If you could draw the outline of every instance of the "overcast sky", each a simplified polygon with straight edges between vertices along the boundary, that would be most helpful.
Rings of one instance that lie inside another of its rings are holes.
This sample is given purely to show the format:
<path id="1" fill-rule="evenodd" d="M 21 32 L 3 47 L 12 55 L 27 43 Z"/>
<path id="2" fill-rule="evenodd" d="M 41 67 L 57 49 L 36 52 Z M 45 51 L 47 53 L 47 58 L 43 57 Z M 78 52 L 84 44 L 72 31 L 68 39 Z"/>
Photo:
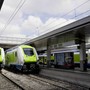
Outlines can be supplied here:
<path id="1" fill-rule="evenodd" d="M 90 11 L 84 14 L 79 16 L 78 15 L 89 10 L 90 10 L 90 0 L 25 0 L 25 3 L 24 0 L 4 0 L 4 2 L 0 12 L 0 35 L 9 35 L 17 37 L 28 37 L 33 38 L 37 36 L 47 32 L 53 30 L 62 26 L 70 22 L 72 22 L 78 19 L 79 18 L 89 15 L 90 15 Z M 77 18 L 74 16 L 78 16 L 78 17 Z M 13 18 L 11 18 L 11 14 L 12 16 Z M 22 4 L 24 5 L 22 6 L 21 6 Z M 24 2 L 24 4 L 22 3 Z M 67 21 L 69 22 L 66 22 Z"/>

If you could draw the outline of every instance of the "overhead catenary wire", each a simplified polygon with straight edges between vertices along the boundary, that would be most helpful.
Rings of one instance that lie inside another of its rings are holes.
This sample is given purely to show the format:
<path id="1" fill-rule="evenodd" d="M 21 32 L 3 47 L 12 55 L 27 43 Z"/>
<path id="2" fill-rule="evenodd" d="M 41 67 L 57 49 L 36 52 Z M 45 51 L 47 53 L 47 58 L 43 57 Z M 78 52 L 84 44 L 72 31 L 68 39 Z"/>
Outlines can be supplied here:
<path id="1" fill-rule="evenodd" d="M 46 30 L 50 31 L 49 30 L 56 27 L 61 24 L 64 24 L 66 21 L 63 22 L 58 24 Z M 87 10 L 87 11 L 78 15 L 77 16 L 77 17 L 85 13 L 90 12 L 90 10 Z M 70 18 L 73 19 L 75 17 Z"/>
<path id="2" fill-rule="evenodd" d="M 85 2 L 79 5 L 80 5 L 68 12 L 68 13 L 65 14 L 65 15 L 62 15 L 60 18 L 66 17 L 65 16 L 66 16 L 73 11 L 84 5 L 84 4 L 88 3 L 90 0 L 85 1 Z M 38 28 L 38 30 L 45 28 L 46 26 L 48 26 L 54 23 L 55 20 L 52 20 L 52 22 L 49 23 L 50 23 L 42 27 Z M 76 12 L 75 12 L 75 17 L 76 17 Z M 49 29 L 53 28 L 54 26 Z M 88 12 L 89 10 L 85 12 Z M 77 15 L 78 16 L 82 14 Z M 72 17 L 71 19 L 73 19 Z M 47 30 L 49 30 L 48 28 Z M 63 21 L 66 22 L 66 21 Z M 83 13 L 82 13 L 83 14 Z M 61 23 L 60 23 L 61 24 Z"/>
<path id="3" fill-rule="evenodd" d="M 38 35 L 36 36 L 39 36 L 39 34 L 41 35 L 43 33 L 44 35 L 45 30 L 49 31 L 50 29 L 54 28 L 59 25 L 61 25 L 67 22 L 68 20 L 69 22 L 68 18 L 67 21 L 62 21 L 64 22 L 58 23 L 58 24 L 47 29 L 46 29 L 42 32 L 41 33 L 39 33 L 39 29 L 40 30 L 51 24 L 55 23 L 53 22 L 54 20 L 48 24 L 44 26 L 39 28 L 40 27 L 37 28 L 38 32 Z M 62 18 L 66 16 L 70 13 L 84 5 L 90 1 L 90 0 L 88 0 L 78 6 L 71 10 L 67 13 L 66 14 L 61 16 L 61 18 Z M 76 12 L 75 11 L 75 16 L 74 16 L 71 18 L 69 19 L 73 19 L 81 15 L 90 11 L 90 10 L 88 10 L 84 12 L 77 15 L 76 16 Z M 36 32 L 35 30 L 34 34 Z"/>
<path id="4" fill-rule="evenodd" d="M 66 16 L 70 13 L 74 11 L 80 7 L 84 5 L 90 1 L 90 0 L 88 0 L 78 6 L 71 10 L 67 13 L 66 14 L 61 16 L 61 18 L 65 17 Z M 55 23 L 53 21 L 54 21 L 53 19 L 52 23 L 51 21 L 49 24 L 39 28 L 40 27 L 37 28 L 38 32 L 38 37 L 39 35 L 39 30 L 44 28 L 49 25 Z M 77 17 L 85 13 L 90 11 L 90 10 L 89 10 L 85 11 L 85 12 L 78 15 L 77 16 L 75 11 L 75 16 L 69 19 L 74 19 L 72 18 Z M 66 21 L 63 22 L 58 24 L 54 26 L 47 29 L 45 30 L 49 30 L 48 31 L 53 28 L 57 26 L 66 22 Z M 41 33 L 43 33 L 42 31 Z M 67 19 L 67 21 L 68 21 L 68 20 Z M 36 32 L 36 31 L 35 30 L 35 32 Z"/>
<path id="5" fill-rule="evenodd" d="M 21 4 L 21 2 L 22 0 L 20 1 L 15 10 L 9 19 L 8 20 L 7 22 L 3 29 L 1 30 L 0 34 L 2 34 L 6 29 L 8 25 L 10 24 L 10 22 L 12 21 L 16 14 L 17 14 L 17 12 L 20 10 L 21 7 L 22 7 L 26 0 L 23 1 L 22 4 Z M 88 1 L 90 1 L 90 0 L 85 1 L 85 2 L 79 5 L 79 6 L 68 12 L 68 13 L 60 17 L 63 17 L 69 14 L 72 11 L 80 7 L 81 6 L 88 2 Z M 45 26 L 45 27 L 51 24 L 53 24 L 53 22 L 51 22 L 49 24 Z M 40 28 L 38 28 L 38 31 L 39 29 L 44 28 L 44 26 Z M 20 4 L 21 4 L 21 5 Z M 48 29 L 49 30 L 49 29 Z"/>
<path id="6" fill-rule="evenodd" d="M 68 20 L 69 22 L 68 18 L 67 21 L 64 21 L 56 25 L 44 30 L 43 32 L 39 33 L 39 29 L 40 30 L 50 25 L 51 24 L 53 24 L 55 20 L 51 20 L 53 21 L 48 24 L 44 26 L 39 28 L 40 27 L 36 28 L 38 31 L 37 37 L 38 36 L 45 32 L 45 30 L 49 31 L 51 29 L 59 25 L 67 22 Z M 80 7 L 84 5 L 90 1 L 90 0 L 88 0 L 78 6 L 71 10 L 67 13 L 61 16 L 61 18 L 62 18 L 66 16 L 70 13 L 74 11 Z M 78 15 L 77 16 L 75 11 L 75 16 L 69 19 L 73 19 L 81 15 L 90 11 L 90 10 L 88 10 L 84 12 Z M 35 30 L 34 34 L 36 32 Z"/>
<path id="7" fill-rule="evenodd" d="M 0 35 L 5 31 L 7 27 L 13 19 L 18 12 L 22 7 L 26 1 L 27 0 L 20 0 L 20 1 L 14 11 L 9 18 L 5 25 L 3 29 L 1 30 Z"/>

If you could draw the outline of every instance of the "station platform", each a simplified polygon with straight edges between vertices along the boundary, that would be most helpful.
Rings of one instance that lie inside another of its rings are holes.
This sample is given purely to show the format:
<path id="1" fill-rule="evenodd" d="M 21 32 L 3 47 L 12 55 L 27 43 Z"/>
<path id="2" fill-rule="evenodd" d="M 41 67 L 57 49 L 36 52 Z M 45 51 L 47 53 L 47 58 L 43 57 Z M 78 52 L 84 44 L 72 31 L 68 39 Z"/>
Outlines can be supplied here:
<path id="1" fill-rule="evenodd" d="M 83 86 L 90 88 L 90 69 L 87 70 L 87 72 L 84 72 L 79 69 L 81 68 L 75 68 L 74 70 L 66 69 L 55 68 L 51 67 L 53 68 L 48 68 L 44 66 L 45 67 L 42 67 L 40 74 L 45 76 L 59 80 L 67 81 L 68 82 L 77 84 Z"/>

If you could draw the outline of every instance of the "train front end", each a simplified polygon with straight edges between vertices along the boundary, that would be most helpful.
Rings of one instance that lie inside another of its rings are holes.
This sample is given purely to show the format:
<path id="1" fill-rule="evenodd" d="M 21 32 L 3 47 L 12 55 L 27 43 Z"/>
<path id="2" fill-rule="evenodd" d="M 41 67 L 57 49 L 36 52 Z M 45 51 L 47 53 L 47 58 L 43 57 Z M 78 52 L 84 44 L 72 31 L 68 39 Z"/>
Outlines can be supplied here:
<path id="1" fill-rule="evenodd" d="M 38 60 L 38 56 L 36 51 L 34 47 L 28 46 L 24 45 L 26 46 L 22 46 L 23 53 L 24 57 L 24 61 L 23 70 L 26 70 L 35 72 L 39 72 L 39 66 L 37 62 Z"/>

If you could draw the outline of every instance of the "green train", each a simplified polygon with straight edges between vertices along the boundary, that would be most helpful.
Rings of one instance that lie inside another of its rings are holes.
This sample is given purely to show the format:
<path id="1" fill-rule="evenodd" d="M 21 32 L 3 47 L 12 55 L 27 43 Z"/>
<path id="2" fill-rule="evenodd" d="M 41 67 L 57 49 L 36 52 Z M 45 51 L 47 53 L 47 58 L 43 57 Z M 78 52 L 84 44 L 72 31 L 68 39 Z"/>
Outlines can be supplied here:
<path id="1" fill-rule="evenodd" d="M 4 49 L 0 47 L 0 70 L 1 70 L 5 63 L 5 56 Z"/>
<path id="2" fill-rule="evenodd" d="M 45 54 L 41 55 L 39 55 L 39 63 L 42 64 L 46 65 L 47 63 L 47 55 Z M 51 56 L 50 60 L 51 66 L 54 62 L 54 54 L 51 54 Z"/>
<path id="3" fill-rule="evenodd" d="M 51 54 L 51 57 L 50 64 L 55 66 L 56 67 L 66 68 L 70 68 L 73 69 L 75 67 L 80 67 L 80 54 L 77 50 L 76 52 L 60 52 L 59 54 L 59 52 Z M 39 63 L 42 64 L 47 64 L 47 55 L 45 54 L 41 55 L 39 55 Z M 89 51 L 86 52 L 87 56 L 86 54 L 87 58 L 87 67 L 90 68 L 90 55 Z"/>
<path id="4" fill-rule="evenodd" d="M 21 46 L 17 46 L 13 48 L 6 50 L 6 54 L 5 58 L 6 58 L 5 62 L 5 66 L 10 68 L 14 70 L 27 71 L 32 71 L 39 72 L 39 66 L 37 62 L 38 60 L 38 56 L 36 51 L 34 47 L 27 45 L 19 45 Z"/>
<path id="5" fill-rule="evenodd" d="M 78 52 L 74 52 L 74 63 L 75 67 L 80 67 L 80 53 Z M 90 68 L 90 54 L 89 50 L 87 51 L 86 52 L 86 56 L 87 68 Z"/>

